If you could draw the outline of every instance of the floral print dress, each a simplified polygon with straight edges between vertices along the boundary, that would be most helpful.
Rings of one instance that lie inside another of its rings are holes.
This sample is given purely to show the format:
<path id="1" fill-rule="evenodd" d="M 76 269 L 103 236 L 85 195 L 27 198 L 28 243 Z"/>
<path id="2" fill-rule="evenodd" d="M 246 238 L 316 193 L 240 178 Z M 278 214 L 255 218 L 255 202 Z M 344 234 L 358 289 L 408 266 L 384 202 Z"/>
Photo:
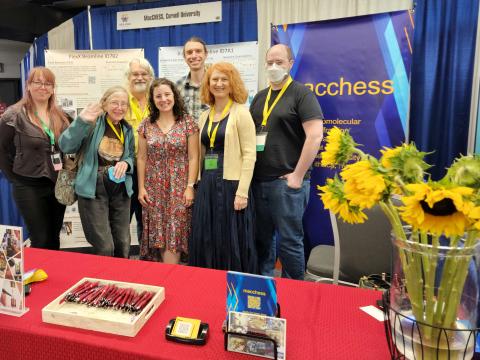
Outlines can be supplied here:
<path id="1" fill-rule="evenodd" d="M 181 252 L 188 253 L 187 246 L 191 228 L 191 208 L 187 208 L 183 203 L 183 197 L 188 181 L 188 137 L 198 131 L 198 127 L 191 116 L 186 115 L 176 121 L 170 130 L 165 135 L 156 123 L 151 123 L 149 118 L 145 119 L 138 128 L 139 135 L 144 137 L 147 142 L 147 155 L 145 173 L 145 188 L 151 202 L 149 206 L 142 211 L 143 229 L 140 253 L 141 258 L 147 260 L 161 261 L 161 251 L 166 250 L 176 253 Z"/>

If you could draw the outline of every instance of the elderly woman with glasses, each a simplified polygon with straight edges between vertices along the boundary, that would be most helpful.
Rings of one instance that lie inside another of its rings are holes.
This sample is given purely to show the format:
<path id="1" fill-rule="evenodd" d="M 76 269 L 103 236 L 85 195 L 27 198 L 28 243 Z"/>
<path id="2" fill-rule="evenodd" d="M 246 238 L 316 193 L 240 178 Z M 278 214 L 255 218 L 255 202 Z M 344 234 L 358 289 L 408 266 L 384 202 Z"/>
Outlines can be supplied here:
<path id="1" fill-rule="evenodd" d="M 17 103 L 9 108 L 0 119 L 0 169 L 12 184 L 12 192 L 17 206 L 25 221 L 33 247 L 52 249 L 60 249 L 60 232 L 66 207 L 57 202 L 54 193 L 54 189 L 58 173 L 62 166 L 62 158 L 58 144 L 59 135 L 69 126 L 68 118 L 56 104 L 54 91 L 55 81 L 55 76 L 49 69 L 42 67 L 35 67 L 29 73 L 23 98 Z"/>
<path id="2" fill-rule="evenodd" d="M 130 243 L 130 198 L 133 192 L 132 187 L 132 180 L 134 152 L 134 140 L 133 129 L 124 119 L 129 109 L 129 100 L 127 90 L 119 85 L 107 90 L 102 97 L 99 104 L 89 104 L 62 135 L 59 140 L 60 148 L 67 153 L 83 153 L 83 159 L 80 164 L 75 181 L 75 191 L 78 196 L 78 206 L 83 229 L 87 240 L 93 247 L 94 253 L 99 255 L 121 257 L 128 258 Z"/>

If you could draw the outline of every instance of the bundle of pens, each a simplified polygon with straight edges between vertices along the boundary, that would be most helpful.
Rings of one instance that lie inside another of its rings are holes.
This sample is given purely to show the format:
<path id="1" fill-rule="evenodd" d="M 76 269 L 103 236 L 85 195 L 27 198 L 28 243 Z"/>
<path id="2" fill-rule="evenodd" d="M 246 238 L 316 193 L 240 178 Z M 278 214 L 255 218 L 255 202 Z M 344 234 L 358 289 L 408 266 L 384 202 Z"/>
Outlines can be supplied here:
<path id="1" fill-rule="evenodd" d="M 85 281 L 70 292 L 65 295 L 63 301 L 77 303 L 95 307 L 110 308 L 136 314 L 141 312 L 153 297 L 155 293 L 147 291 L 138 292 L 131 288 L 127 288 L 119 287 L 114 284 L 103 285 L 98 282 Z"/>

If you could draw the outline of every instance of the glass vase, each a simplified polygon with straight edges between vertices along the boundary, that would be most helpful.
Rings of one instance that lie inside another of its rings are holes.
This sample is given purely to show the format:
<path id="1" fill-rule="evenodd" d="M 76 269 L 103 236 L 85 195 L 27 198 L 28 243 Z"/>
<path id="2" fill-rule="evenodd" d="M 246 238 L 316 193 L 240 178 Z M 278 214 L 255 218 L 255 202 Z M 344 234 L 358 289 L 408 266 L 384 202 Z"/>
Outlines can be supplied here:
<path id="1" fill-rule="evenodd" d="M 393 251 L 392 285 L 390 291 L 388 313 L 390 334 L 395 348 L 403 355 L 399 358 L 428 360 L 435 359 L 472 359 L 474 352 L 477 323 L 478 293 L 478 267 L 476 261 L 479 248 L 477 239 L 437 237 L 416 232 L 407 227 L 400 236 L 392 235 Z"/>

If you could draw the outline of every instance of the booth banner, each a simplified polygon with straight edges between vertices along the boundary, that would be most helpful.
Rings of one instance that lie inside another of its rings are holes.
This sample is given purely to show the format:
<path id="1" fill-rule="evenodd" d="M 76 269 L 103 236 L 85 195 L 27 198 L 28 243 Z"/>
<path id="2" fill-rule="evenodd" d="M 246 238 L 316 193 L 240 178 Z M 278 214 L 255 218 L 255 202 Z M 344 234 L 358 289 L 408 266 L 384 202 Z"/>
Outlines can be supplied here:
<path id="1" fill-rule="evenodd" d="M 157 8 L 153 8 L 140 10 L 122 11 L 117 12 L 117 30 L 125 30 L 146 28 L 170 26 L 202 23 L 215 22 L 220 22 L 222 19 L 222 2 L 219 1 L 204 3 L 195 3 L 186 5 Z"/>
<path id="2" fill-rule="evenodd" d="M 362 150 L 378 157 L 380 148 L 400 145 L 405 140 L 407 132 L 409 101 L 409 78 L 411 62 L 413 33 L 413 20 L 409 11 L 396 12 L 316 22 L 272 26 L 272 44 L 282 43 L 289 45 L 292 50 L 295 60 L 291 73 L 294 79 L 305 84 L 316 95 L 324 114 L 324 134 L 333 126 L 348 128 L 357 143 L 362 144 Z M 333 176 L 333 170 L 320 168 L 320 155 L 313 164 L 310 199 L 304 218 L 306 252 L 317 244 L 333 244 L 333 239 L 328 212 L 324 210 L 318 192 L 317 185 L 324 185 L 326 178 Z M 325 147 L 322 142 L 321 151 Z"/>
<path id="3" fill-rule="evenodd" d="M 205 62 L 207 67 L 216 62 L 225 61 L 234 64 L 242 78 L 248 91 L 249 96 L 247 102 L 248 106 L 258 90 L 258 43 L 254 41 L 251 42 L 244 42 L 212 45 L 208 45 L 208 55 Z M 183 47 L 178 46 L 174 47 L 159 47 L 159 63 L 158 67 L 159 71 L 159 77 L 165 77 L 175 82 L 188 74 L 189 69 L 185 62 L 183 55 Z"/>
<path id="4" fill-rule="evenodd" d="M 56 96 L 60 106 L 73 118 L 89 103 L 98 102 L 105 91 L 112 86 L 119 85 L 126 85 L 125 73 L 129 62 L 134 58 L 144 58 L 144 54 L 143 49 L 127 49 L 125 50 L 45 50 L 45 66 L 52 70 L 56 78 Z"/>

